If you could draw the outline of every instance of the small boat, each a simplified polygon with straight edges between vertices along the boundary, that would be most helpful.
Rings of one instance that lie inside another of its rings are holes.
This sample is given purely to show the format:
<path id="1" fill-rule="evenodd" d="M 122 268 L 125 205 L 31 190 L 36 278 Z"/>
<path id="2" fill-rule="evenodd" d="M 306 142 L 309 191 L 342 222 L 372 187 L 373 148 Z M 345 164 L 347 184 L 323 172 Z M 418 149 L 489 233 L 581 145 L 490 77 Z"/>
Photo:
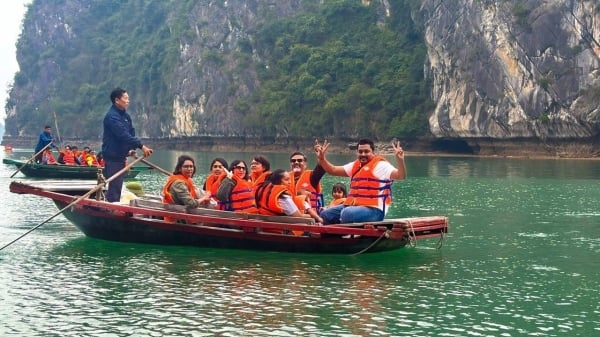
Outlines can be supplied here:
<path id="1" fill-rule="evenodd" d="M 101 167 L 77 166 L 57 164 L 53 165 L 31 163 L 21 160 L 16 160 L 8 158 L 4 158 L 2 163 L 9 165 L 13 165 L 18 169 L 22 167 L 20 171 L 27 177 L 44 178 L 86 179 L 97 179 L 98 171 L 102 169 Z M 148 166 L 133 166 L 128 172 L 125 178 L 128 179 L 136 177 L 140 172 L 153 169 Z"/>
<path id="2" fill-rule="evenodd" d="M 89 198 L 76 197 L 72 194 L 87 195 L 89 184 L 77 185 L 73 184 L 70 193 L 65 191 L 64 184 L 58 186 L 38 181 L 22 182 L 12 181 L 9 190 L 14 193 L 34 195 L 51 199 L 62 212 L 65 217 L 87 236 L 103 240 L 164 245 L 173 245 L 286 252 L 354 254 L 388 251 L 415 244 L 416 240 L 438 237 L 440 247 L 448 228 L 448 218 L 440 216 L 388 219 L 383 221 L 323 226 L 316 225 L 313 220 L 308 218 L 251 214 L 200 208 L 191 209 L 176 205 L 164 204 L 158 200 L 138 198 L 125 203 L 108 203 L 91 194 Z M 177 221 L 165 221 L 164 217 L 172 218 Z"/>

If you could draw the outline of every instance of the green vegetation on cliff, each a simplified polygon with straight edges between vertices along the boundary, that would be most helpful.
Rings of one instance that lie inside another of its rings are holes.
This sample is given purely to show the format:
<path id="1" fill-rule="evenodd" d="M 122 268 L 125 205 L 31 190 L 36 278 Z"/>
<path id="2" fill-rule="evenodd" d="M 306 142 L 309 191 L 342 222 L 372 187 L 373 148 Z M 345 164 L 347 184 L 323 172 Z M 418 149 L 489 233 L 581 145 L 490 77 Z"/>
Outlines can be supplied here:
<path id="1" fill-rule="evenodd" d="M 375 0 L 368 6 L 357 0 L 333 0 L 325 1 L 307 0 L 302 2 L 303 11 L 291 17 L 268 16 L 257 18 L 256 29 L 230 49 L 206 46 L 200 51 L 202 62 L 218 69 L 227 68 L 232 59 L 238 66 L 231 71 L 245 71 L 240 65 L 252 68 L 258 75 L 258 90 L 247 97 L 235 97 L 232 108 L 243 121 L 244 129 L 237 134 L 261 136 L 267 135 L 353 137 L 360 135 L 384 138 L 425 135 L 428 131 L 427 117 L 432 108 L 428 87 L 423 75 L 423 65 L 426 58 L 421 26 L 412 19 L 420 1 L 412 0 L 394 2 L 392 16 L 381 15 Z M 173 99 L 181 95 L 175 84 L 185 79 L 174 77 L 181 64 L 182 42 L 203 38 L 198 33 L 207 18 L 194 17 L 206 2 L 163 0 L 93 0 L 82 2 L 61 0 L 51 4 L 35 0 L 30 7 L 18 45 L 20 68 L 6 106 L 7 110 L 17 107 L 16 114 L 9 114 L 6 125 L 8 135 L 38 134 L 40 126 L 51 122 L 53 110 L 59 113 L 62 134 L 83 138 L 97 138 L 101 136 L 100 122 L 108 105 L 108 93 L 117 85 L 123 85 L 133 96 L 130 111 L 148 137 L 169 137 L 165 121 L 173 120 Z M 39 39 L 36 29 L 49 30 L 45 25 L 56 27 L 57 21 L 65 28 Z M 56 18 L 34 16 L 56 10 L 57 6 L 62 6 Z M 227 6 L 241 6 L 235 0 Z M 229 17 L 230 24 L 236 24 L 235 18 Z M 218 1 L 210 5 L 226 6 Z"/>

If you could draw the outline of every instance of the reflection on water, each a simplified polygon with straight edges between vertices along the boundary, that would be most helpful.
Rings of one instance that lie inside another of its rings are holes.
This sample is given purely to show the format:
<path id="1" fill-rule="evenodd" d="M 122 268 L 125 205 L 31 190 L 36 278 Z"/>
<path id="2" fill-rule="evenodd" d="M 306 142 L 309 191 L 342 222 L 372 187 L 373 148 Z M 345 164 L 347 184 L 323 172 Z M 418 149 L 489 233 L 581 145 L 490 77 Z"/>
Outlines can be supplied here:
<path id="1" fill-rule="evenodd" d="M 600 198 L 598 161 L 521 160 L 505 158 L 412 158 L 408 159 L 409 180 L 393 183 L 394 203 L 390 216 L 425 215 L 449 215 L 451 229 L 441 250 L 436 250 L 437 240 L 419 241 L 416 247 L 386 253 L 356 256 L 289 254 L 114 243 L 86 238 L 60 215 L 0 253 L 0 335 L 37 336 L 449 336 L 591 336 L 599 334 L 598 290 L 600 247 Z M 7 192 L 12 168 L 0 165 L 1 204 L 0 239 L 11 240 L 56 213 L 56 208 L 48 201 L 36 197 L 17 195 Z M 146 191 L 158 191 L 166 179 L 160 172 L 144 172 L 139 177 Z M 152 162 L 170 171 L 180 152 L 170 151 L 152 156 Z M 195 153 L 200 170 L 195 183 L 201 184 L 214 153 Z M 270 155 L 274 168 L 289 166 L 288 154 Z M 227 160 L 249 158 L 249 154 L 225 154 Z M 332 162 L 343 163 L 353 157 L 332 155 Z M 338 178 L 324 177 L 325 192 Z"/>

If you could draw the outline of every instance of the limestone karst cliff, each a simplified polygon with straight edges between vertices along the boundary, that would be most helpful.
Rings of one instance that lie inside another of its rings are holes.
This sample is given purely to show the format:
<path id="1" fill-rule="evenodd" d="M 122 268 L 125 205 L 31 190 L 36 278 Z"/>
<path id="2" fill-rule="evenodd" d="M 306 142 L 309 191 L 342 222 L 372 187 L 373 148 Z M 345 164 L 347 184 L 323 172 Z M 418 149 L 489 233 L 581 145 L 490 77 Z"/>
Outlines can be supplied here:
<path id="1" fill-rule="evenodd" d="M 65 129 L 62 134 L 99 139 L 101 130 L 90 126 L 99 124 L 108 104 L 108 93 L 116 83 L 135 90 L 131 111 L 141 136 L 162 139 L 188 137 L 236 137 L 251 134 L 246 124 L 252 109 L 253 96 L 262 88 L 261 74 L 273 64 L 267 49 L 258 47 L 258 33 L 267 24 L 283 18 L 311 15 L 324 2 L 316 0 L 95 1 L 67 0 L 53 2 L 34 0 L 25 19 L 17 53 L 22 71 L 16 76 L 6 107 L 7 114 L 5 138 L 34 137 L 53 111 L 58 111 Z M 432 103 L 418 101 L 420 109 L 408 112 L 398 108 L 397 118 L 359 109 L 353 112 L 354 102 L 342 102 L 343 112 L 353 123 L 378 123 L 390 133 L 394 131 L 389 125 L 419 123 L 419 118 L 407 118 L 420 113 L 426 130 L 417 136 L 467 141 L 473 149 L 493 141 L 521 139 L 548 144 L 555 141 L 573 140 L 590 145 L 581 155 L 597 155 L 600 140 L 600 4 L 594 0 L 571 1 L 563 0 L 461 0 L 351 1 L 333 0 L 327 3 L 342 6 L 356 3 L 374 10 L 373 24 L 379 27 L 389 26 L 390 18 L 400 18 L 417 27 L 412 37 L 418 37 L 426 52 L 418 69 L 422 80 L 414 80 L 415 97 L 425 92 Z M 312 81 L 323 81 L 339 70 L 325 69 L 316 74 L 310 69 Z M 272 137 L 299 137 L 304 134 L 289 134 L 288 124 L 273 131 Z M 305 120 L 320 120 L 322 113 L 311 108 L 301 112 Z M 332 128 L 331 134 L 337 136 L 355 136 L 347 131 Z M 326 83 L 319 94 L 326 99 L 335 94 L 327 91 Z M 369 106 L 380 110 L 389 102 Z M 286 42 L 283 38 L 272 48 L 279 48 Z M 348 41 L 340 27 L 340 41 Z M 378 77 L 366 67 L 364 74 Z M 377 87 L 370 96 L 383 92 Z M 68 74 L 76 74 L 76 84 Z M 397 92 L 400 100 L 406 92 Z M 350 23 L 342 18 L 339 25 Z M 357 55 L 357 62 L 367 57 Z M 334 124 L 330 118 L 322 122 Z M 85 107 L 78 111 L 71 106 Z"/>
<path id="2" fill-rule="evenodd" d="M 560 139 L 597 137 L 600 132 L 600 3 L 594 0 L 584 1 L 553 0 L 519 1 L 462 0 L 452 1 L 424 0 L 422 6 L 426 29 L 425 41 L 428 47 L 427 73 L 433 80 L 432 92 L 436 106 L 430 117 L 431 132 L 440 137 L 486 137 L 498 139 L 521 138 Z"/>

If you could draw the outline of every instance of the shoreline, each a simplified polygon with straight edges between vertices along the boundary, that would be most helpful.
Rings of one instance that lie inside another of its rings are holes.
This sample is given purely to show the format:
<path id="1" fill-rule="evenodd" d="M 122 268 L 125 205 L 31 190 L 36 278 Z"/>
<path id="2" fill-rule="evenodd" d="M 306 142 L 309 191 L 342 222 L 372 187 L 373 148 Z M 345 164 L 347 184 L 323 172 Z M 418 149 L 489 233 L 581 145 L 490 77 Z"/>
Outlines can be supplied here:
<path id="1" fill-rule="evenodd" d="M 551 159 L 600 160 L 600 137 L 595 137 L 599 139 L 563 139 L 559 140 L 515 139 L 504 140 L 492 139 L 441 139 L 425 138 L 400 140 L 407 156 L 428 156 L 451 157 L 535 159 Z M 280 153 L 300 151 L 308 154 L 313 152 L 314 139 L 300 138 L 286 138 L 264 137 L 260 138 L 240 137 L 184 137 L 178 138 L 152 139 L 142 138 L 142 142 L 155 150 L 179 150 L 225 152 L 270 153 Z M 340 154 L 349 154 L 354 153 L 355 139 L 335 139 L 330 141 L 329 153 Z M 10 145 L 14 147 L 33 148 L 37 142 L 37 138 L 29 137 L 8 137 L 5 134 L 0 145 Z M 87 145 L 100 150 L 101 140 L 65 139 L 61 143 L 82 147 Z M 394 154 L 390 141 L 375 141 L 376 153 L 383 155 Z"/>

